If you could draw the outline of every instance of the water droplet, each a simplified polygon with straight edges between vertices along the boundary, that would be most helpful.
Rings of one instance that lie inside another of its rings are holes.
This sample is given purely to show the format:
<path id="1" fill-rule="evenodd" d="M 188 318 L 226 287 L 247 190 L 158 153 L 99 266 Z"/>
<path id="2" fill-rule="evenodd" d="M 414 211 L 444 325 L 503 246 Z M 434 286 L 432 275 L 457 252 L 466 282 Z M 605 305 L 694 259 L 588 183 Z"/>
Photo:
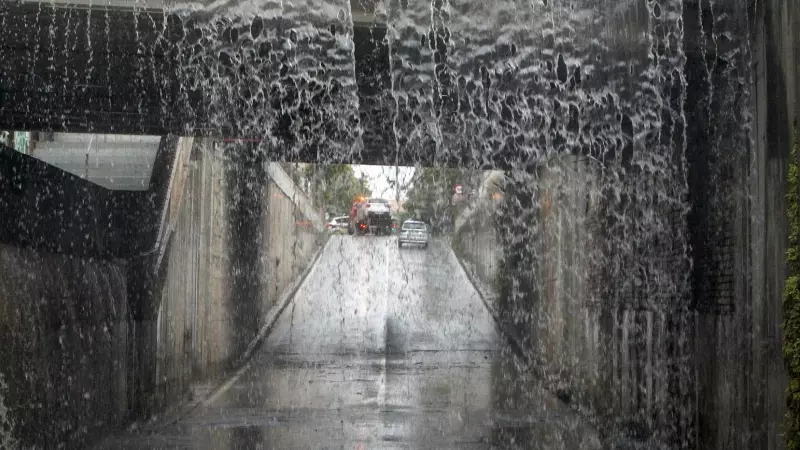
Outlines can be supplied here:
<path id="1" fill-rule="evenodd" d="M 257 15 L 251 22 L 250 30 L 250 34 L 253 39 L 256 39 L 261 36 L 262 32 L 263 32 L 264 26 L 262 18 Z"/>
<path id="2" fill-rule="evenodd" d="M 558 78 L 561 83 L 565 83 L 567 81 L 568 73 L 567 67 L 563 57 L 560 53 L 558 59 L 557 74 Z"/>

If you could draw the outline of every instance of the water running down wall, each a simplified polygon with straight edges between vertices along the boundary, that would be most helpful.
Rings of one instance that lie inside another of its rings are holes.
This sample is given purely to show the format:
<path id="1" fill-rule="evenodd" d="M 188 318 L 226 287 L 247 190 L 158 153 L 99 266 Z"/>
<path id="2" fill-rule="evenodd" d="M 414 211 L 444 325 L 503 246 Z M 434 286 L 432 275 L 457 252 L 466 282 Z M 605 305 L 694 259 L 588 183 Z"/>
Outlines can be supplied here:
<path id="1" fill-rule="evenodd" d="M 701 10 L 684 3 L 686 62 L 686 177 L 688 214 L 683 225 L 686 249 L 692 265 L 682 270 L 662 244 L 680 241 L 655 239 L 641 256 L 628 260 L 617 230 L 624 210 L 609 209 L 602 179 L 608 172 L 601 162 L 580 156 L 559 156 L 530 177 L 528 195 L 535 196 L 539 209 L 534 219 L 539 231 L 534 235 L 532 297 L 496 298 L 495 303 L 532 301 L 528 351 L 560 397 L 608 429 L 608 436 L 625 436 L 667 448 L 783 448 L 786 375 L 781 354 L 781 300 L 785 271 L 786 225 L 785 183 L 792 125 L 798 118 L 797 60 L 798 36 L 793 4 L 780 1 L 760 3 L 761 10 L 747 10 L 735 1 Z M 498 296 L 508 276 L 506 262 L 520 246 L 503 238 L 508 207 L 484 202 L 453 239 L 458 254 Z M 652 232 L 652 212 L 645 209 L 631 224 L 640 227 L 633 235 L 642 237 Z M 670 275 L 686 276 L 685 299 L 661 285 Z M 650 191 L 645 183 L 635 190 L 643 200 Z M 504 185 L 515 187 L 511 173 Z M 499 244 L 503 252 L 488 251 Z"/>
<path id="2" fill-rule="evenodd" d="M 9 426 L 0 430 L 0 443 L 15 443 L 10 448 L 37 446 L 44 449 L 58 442 L 81 448 L 117 429 L 182 404 L 196 381 L 210 380 L 235 364 L 256 336 L 284 290 L 311 263 L 311 258 L 324 242 L 319 219 L 308 221 L 297 205 L 304 200 L 297 191 L 291 198 L 269 177 L 266 164 L 250 181 L 242 177 L 237 160 L 206 141 L 196 139 L 184 168 L 186 175 L 171 188 L 180 202 L 166 222 L 174 225 L 166 246 L 163 269 L 153 284 L 141 286 L 142 272 L 156 272 L 158 249 L 130 258 L 107 258 L 79 254 L 65 254 L 19 245 L 0 244 L 0 357 L 0 422 Z M 41 180 L 54 195 L 88 188 L 86 182 L 71 176 Z M 143 299 L 147 292 L 155 293 L 154 315 L 143 314 L 133 299 Z M 82 216 L 75 216 L 81 226 L 96 227 Z M 240 251 L 243 244 L 252 249 L 250 254 Z M 67 230 L 74 222 L 62 223 Z M 253 180 L 261 188 L 253 190 Z"/>

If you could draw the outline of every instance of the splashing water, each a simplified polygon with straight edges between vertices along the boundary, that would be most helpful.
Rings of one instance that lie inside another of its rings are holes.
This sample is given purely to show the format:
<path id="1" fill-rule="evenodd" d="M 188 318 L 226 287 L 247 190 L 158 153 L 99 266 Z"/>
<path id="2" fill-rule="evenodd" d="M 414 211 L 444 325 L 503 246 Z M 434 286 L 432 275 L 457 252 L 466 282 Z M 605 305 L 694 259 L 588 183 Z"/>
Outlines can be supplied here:
<path id="1" fill-rule="evenodd" d="M 4 401 L 4 393 L 7 392 L 8 387 L 4 379 L 3 374 L 0 374 L 0 449 L 9 449 L 18 448 L 18 445 L 13 435 L 14 424 L 9 414 L 9 410 Z"/>
<path id="2" fill-rule="evenodd" d="M 179 70 L 184 103 L 187 109 L 208 118 L 207 125 L 238 137 L 263 139 L 263 148 L 267 151 L 280 143 L 291 148 L 290 154 L 301 156 L 322 154 L 331 160 L 348 159 L 359 130 L 352 34 L 353 27 L 349 2 L 345 0 L 332 0 L 319 3 L 315 8 L 305 5 L 260 0 L 262 1 L 216 3 L 211 7 L 203 7 L 182 5 L 175 8 L 173 17 L 184 21 L 177 46 L 183 57 Z"/>
<path id="3" fill-rule="evenodd" d="M 568 1 L 391 1 L 373 24 L 356 26 L 350 0 L 308 2 L 230 1 L 179 3 L 167 9 L 162 34 L 152 43 L 141 36 L 152 23 L 136 15 L 136 51 L 150 56 L 146 64 L 137 65 L 138 79 L 155 78 L 160 68 L 154 50 L 170 49 L 178 76 L 176 85 L 160 84 L 162 113 L 173 107 L 166 99 L 175 99 L 188 128 L 255 140 L 267 158 L 280 147 L 282 156 L 297 161 L 349 162 L 368 152 L 405 156 L 394 162 L 506 169 L 506 199 L 497 224 L 504 253 L 516 255 L 508 308 L 509 319 L 537 338 L 531 345 L 545 377 L 558 389 L 572 392 L 581 408 L 602 424 L 611 416 L 655 429 L 661 441 L 688 447 L 692 417 L 688 336 L 691 258 L 688 232 L 687 118 L 684 111 L 687 89 L 682 0 Z M 711 144 L 710 185 L 726 184 L 747 152 L 748 128 L 716 129 L 718 139 Z M 740 100 L 714 80 L 737 79 L 740 87 L 749 84 L 748 72 L 736 73 L 737 65 L 718 66 L 703 60 L 709 99 L 717 98 L 717 110 L 733 117 L 711 123 L 743 124 L 749 121 Z M 374 48 L 386 46 L 385 61 L 365 80 L 354 35 L 370 27 Z M 710 209 L 721 216 L 742 192 L 725 195 L 721 188 Z M 705 48 L 736 40 L 716 29 L 703 36 Z M 83 80 L 113 77 L 110 63 L 105 69 L 90 67 Z M 739 41 L 722 51 L 725 59 L 746 59 Z M 634 342 L 644 343 L 646 359 L 628 353 Z M 139 111 L 144 111 L 144 80 L 140 83 Z M 31 49 L 31 68 L 38 57 L 39 47 Z M 56 29 L 50 27 L 50 42 L 57 43 Z M 59 94 L 70 104 L 69 89 Z M 68 23 L 84 22 L 78 13 Z M 104 32 L 111 35 L 107 12 Z M 102 54 L 89 53 L 90 64 Z M 621 343 L 597 336 L 615 336 Z M 0 401 L 0 418 L 7 417 Z M 738 11 L 746 18 L 742 0 Z M 712 20 L 734 20 L 721 15 Z"/>
<path id="4" fill-rule="evenodd" d="M 625 2 L 603 5 L 593 2 L 530 2 L 523 5 L 513 2 L 412 2 L 388 11 L 392 53 L 392 93 L 398 106 L 394 129 L 401 145 L 414 146 L 419 153 L 435 152 L 438 161 L 460 160 L 466 153 L 478 167 L 511 166 L 510 181 L 516 197 L 504 220 L 505 247 L 531 254 L 517 263 L 533 274 L 516 276 L 529 278 L 542 303 L 587 306 L 594 319 L 567 325 L 568 311 L 541 306 L 535 314 L 521 289 L 513 297 L 511 321 L 536 330 L 545 372 L 557 383 L 579 388 L 600 384 L 601 360 L 581 367 L 573 347 L 564 337 L 583 334 L 577 330 L 600 322 L 599 315 L 611 318 L 611 327 L 627 334 L 670 329 L 654 339 L 674 340 L 674 353 L 653 355 L 647 370 L 668 375 L 654 381 L 642 398 L 628 392 L 635 380 L 612 383 L 610 390 L 587 392 L 590 414 L 636 418 L 663 430 L 665 436 L 682 435 L 690 414 L 683 402 L 655 402 L 677 383 L 680 397 L 688 394 L 689 374 L 679 371 L 687 351 L 685 314 L 689 260 L 686 231 L 687 194 L 683 103 L 685 87 L 681 1 L 656 2 Z M 559 373 L 576 374 L 566 381 Z M 632 361 L 616 361 L 620 368 Z M 573 333 L 558 332 L 571 326 Z"/>
<path id="5" fill-rule="evenodd" d="M 590 413 L 635 418 L 663 430 L 665 436 L 681 436 L 691 414 L 681 402 L 657 402 L 656 398 L 688 396 L 688 375 L 679 368 L 688 350 L 684 331 L 690 262 L 686 237 L 687 191 L 683 102 L 685 94 L 682 9 L 681 0 L 653 2 L 456 2 L 437 0 L 430 2 L 390 2 L 385 13 L 390 79 L 387 92 L 377 94 L 382 123 L 368 125 L 392 129 L 381 151 L 409 153 L 417 162 L 508 168 L 518 197 L 528 200 L 506 211 L 506 247 L 529 246 L 527 263 L 542 300 L 563 299 L 574 308 L 588 305 L 587 323 L 565 323 L 566 311 L 541 308 L 534 315 L 520 298 L 511 308 L 514 321 L 533 328 L 553 350 L 540 353 L 554 382 L 574 387 L 600 384 L 602 360 L 580 367 L 570 347 L 552 330 L 606 322 L 621 333 L 648 334 L 649 346 L 673 347 L 673 351 L 653 354 L 646 370 L 666 375 L 652 378 L 644 396 L 630 395 L 630 382 L 622 381 L 605 390 L 586 393 Z M 359 99 L 350 4 L 344 0 L 329 0 L 314 6 L 266 1 L 181 5 L 170 11 L 183 22 L 178 47 L 184 58 L 180 68 L 184 106 L 191 112 L 204 107 L 212 125 L 240 136 L 261 137 L 264 152 L 276 145 L 290 145 L 293 156 L 314 155 L 314 160 L 347 161 L 365 147 L 361 136 L 373 132 L 359 121 Z M 567 381 L 554 374 L 566 372 L 576 374 Z M 563 242 L 581 242 L 581 246 L 567 248 Z M 621 368 L 631 361 L 612 361 Z"/>

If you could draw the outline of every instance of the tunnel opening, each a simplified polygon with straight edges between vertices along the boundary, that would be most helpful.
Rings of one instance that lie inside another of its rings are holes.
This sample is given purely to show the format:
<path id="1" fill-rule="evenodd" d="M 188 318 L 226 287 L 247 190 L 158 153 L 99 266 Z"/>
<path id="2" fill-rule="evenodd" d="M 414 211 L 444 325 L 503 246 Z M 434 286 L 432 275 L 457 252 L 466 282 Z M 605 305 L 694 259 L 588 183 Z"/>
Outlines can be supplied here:
<path id="1" fill-rule="evenodd" d="M 101 431 L 144 418 L 194 394 L 204 406 L 224 403 L 244 410 L 229 431 L 221 431 L 219 416 L 191 413 L 208 431 L 201 446 L 245 446 L 261 441 L 314 446 L 327 433 L 340 441 L 526 446 L 522 441 L 589 449 L 608 442 L 666 448 L 775 446 L 781 413 L 778 308 L 782 261 L 783 201 L 785 108 L 763 104 L 788 89 L 782 77 L 773 83 L 760 67 L 784 67 L 763 28 L 769 14 L 745 2 L 663 1 L 532 3 L 321 1 L 318 6 L 269 2 L 197 2 L 192 8 L 155 2 L 123 8 L 113 0 L 101 6 L 85 2 L 6 2 L 1 5 L 0 129 L 14 130 L 0 153 L 0 195 L 4 298 L 31 297 L 26 310 L 7 299 L 3 318 L 13 369 L 0 372 L 0 411 L 11 410 L 11 434 L 29 442 L 87 442 Z M 59 139 L 33 139 L 40 143 L 69 141 L 68 133 L 108 133 L 98 149 L 136 134 L 143 147 L 118 149 L 108 166 L 125 171 L 130 158 L 144 168 L 125 186 L 108 174 L 90 175 L 85 139 L 75 147 L 24 155 L 28 131 Z M 3 393 L 72 382 L 67 394 L 48 390 L 42 401 L 54 411 L 37 413 L 32 401 Z M 22 358 L 22 317 L 46 351 Z M 102 402 L 92 384 L 103 384 L 110 399 Z M 103 361 L 113 362 L 101 375 L 88 373 Z M 42 423 L 54 424 L 39 436 L 30 431 Z M 757 342 L 768 342 L 766 355 L 756 354 Z M 306 419 L 319 427 L 300 433 Z M 570 420 L 547 422 L 553 412 Z"/>

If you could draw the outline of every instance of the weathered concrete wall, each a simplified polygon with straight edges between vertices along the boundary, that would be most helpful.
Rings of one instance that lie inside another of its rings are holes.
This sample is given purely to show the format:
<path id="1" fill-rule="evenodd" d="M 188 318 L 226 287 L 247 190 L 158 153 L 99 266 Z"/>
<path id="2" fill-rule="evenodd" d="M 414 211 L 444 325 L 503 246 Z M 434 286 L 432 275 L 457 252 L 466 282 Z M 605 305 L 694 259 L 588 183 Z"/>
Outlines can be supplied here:
<path id="1" fill-rule="evenodd" d="M 532 248 L 536 261 L 536 299 L 529 351 L 540 375 L 559 396 L 592 419 L 609 442 L 635 440 L 648 441 L 656 448 L 682 448 L 691 444 L 693 404 L 687 400 L 691 378 L 684 355 L 688 336 L 679 280 L 686 277 L 685 255 L 682 251 L 682 233 L 675 231 L 676 221 L 665 206 L 651 203 L 641 179 L 633 176 L 619 183 L 601 162 L 591 158 L 559 155 L 540 168 L 536 176 L 536 188 L 539 194 L 538 234 Z"/>
<path id="2" fill-rule="evenodd" d="M 560 157 L 535 175 L 538 206 L 537 243 L 531 248 L 536 258 L 536 299 L 530 353 L 541 373 L 564 399 L 605 425 L 616 425 L 642 439 L 676 436 L 669 448 L 728 449 L 783 449 L 782 423 L 785 410 L 786 375 L 781 355 L 782 290 L 786 273 L 786 174 L 793 126 L 797 126 L 799 98 L 800 18 L 797 1 L 768 0 L 747 11 L 746 1 L 716 4 L 714 12 L 696 10 L 694 2 L 685 2 L 686 44 L 686 174 L 688 221 L 674 231 L 687 236 L 693 267 L 670 266 L 670 251 L 643 249 L 644 253 L 631 253 L 652 275 L 641 280 L 663 284 L 660 275 L 688 277 L 689 300 L 634 283 L 640 275 L 634 270 L 607 277 L 617 269 L 602 265 L 622 261 L 627 269 L 637 269 L 623 260 L 596 257 L 626 250 L 609 244 L 614 228 L 603 230 L 610 211 L 592 204 L 592 193 L 600 194 L 606 182 L 597 179 L 598 163 L 573 157 Z M 476 250 L 492 240 L 491 219 L 461 227 L 453 241 L 459 255 L 475 268 L 499 267 L 495 253 Z M 639 234 L 630 234 L 631 246 L 664 241 L 636 241 L 654 225 L 641 219 Z M 501 274 L 475 269 L 486 285 L 493 286 Z"/>
<path id="3" fill-rule="evenodd" d="M 170 404 L 181 398 L 193 381 L 215 375 L 239 358 L 258 333 L 281 295 L 295 278 L 301 274 L 323 242 L 321 223 L 317 217 L 313 221 L 302 214 L 298 203 L 307 202 L 300 192 L 291 192 L 292 198 L 267 176 L 268 170 L 253 172 L 250 167 L 242 171 L 239 161 L 201 141 L 192 151 L 169 245 L 158 314 L 157 404 Z"/>
<path id="4" fill-rule="evenodd" d="M 11 446 L 6 448 L 51 448 L 60 443 L 70 443 L 71 448 L 81 448 L 87 437 L 98 431 L 122 424 L 128 417 L 126 386 L 128 355 L 128 312 L 125 262 L 121 260 L 102 260 L 49 253 L 45 251 L 0 244 L 0 374 L 1 384 L 0 401 L 8 410 L 0 422 L 7 421 L 14 425 L 11 429 L 0 429 L 0 443 L 14 441 L 21 447 Z"/>
<path id="5" fill-rule="evenodd" d="M 306 215 L 302 213 L 295 200 L 273 182 L 270 182 L 267 199 L 269 203 L 266 209 L 265 226 L 265 231 L 267 238 L 265 258 L 267 262 L 265 270 L 269 286 L 265 294 L 263 316 L 276 303 L 283 292 L 306 268 L 311 258 L 318 249 L 324 238 L 321 234 L 320 224 L 315 225 Z"/>
<path id="6" fill-rule="evenodd" d="M 753 44 L 754 90 L 752 97 L 754 154 L 749 160 L 752 176 L 750 180 L 750 252 L 745 262 L 749 264 L 749 270 L 742 275 L 750 277 L 750 294 L 743 308 L 749 319 L 747 329 L 751 337 L 745 350 L 753 357 L 748 378 L 740 382 L 738 386 L 747 387 L 751 395 L 740 398 L 738 408 L 750 407 L 756 417 L 763 417 L 764 428 L 758 430 L 752 448 L 783 448 L 785 438 L 782 427 L 786 410 L 786 390 L 787 382 L 781 350 L 783 334 L 781 327 L 783 318 L 782 303 L 784 284 L 787 273 L 785 254 L 788 242 L 787 211 L 786 201 L 788 160 L 794 132 L 800 125 L 800 3 L 792 0 L 770 0 L 761 2 L 755 13 Z M 748 417 L 728 421 L 724 431 L 731 437 L 746 424 Z M 730 358 L 741 367 L 741 355 L 732 352 Z M 739 327 L 736 323 L 728 335 L 733 335 Z"/>
<path id="7" fill-rule="evenodd" d="M 229 328 L 230 317 L 226 314 L 230 297 L 230 277 L 225 268 L 231 266 L 228 251 L 228 210 L 226 206 L 226 166 L 224 160 L 214 156 L 211 150 L 199 144 L 187 164 L 185 182 L 179 195 L 172 198 L 180 201 L 180 206 L 176 207 L 169 239 L 168 252 L 164 258 L 166 269 L 157 318 L 157 385 L 161 403 L 173 401 L 183 395 L 187 385 L 212 362 L 224 360 L 227 356 L 228 336 L 222 333 Z"/>
<path id="8" fill-rule="evenodd" d="M 530 313 L 534 319 L 519 337 L 529 340 L 525 350 L 535 363 L 535 370 L 559 396 L 580 410 L 602 427 L 609 438 L 616 432 L 640 429 L 646 434 L 671 411 L 668 374 L 671 359 L 666 350 L 667 343 L 676 340 L 664 322 L 669 311 L 643 307 L 630 299 L 631 279 L 610 280 L 604 277 L 605 265 L 621 263 L 609 256 L 610 245 L 601 226 L 603 187 L 601 164 L 594 159 L 570 155 L 562 155 L 552 159 L 535 176 L 538 194 L 537 242 L 527 243 L 537 259 L 535 281 L 536 300 L 531 311 L 515 311 L 516 315 Z M 500 297 L 504 254 L 497 234 L 504 229 L 494 221 L 504 220 L 488 199 L 484 187 L 477 210 L 459 220 L 453 240 L 453 248 L 465 264 L 489 291 L 489 297 Z M 508 320 L 501 311 L 509 305 L 497 298 L 495 304 L 500 320 Z"/>
<path id="9" fill-rule="evenodd" d="M 15 425 L 14 431 L 4 427 L 0 434 L 9 434 L 22 446 L 59 442 L 74 442 L 79 445 L 85 437 L 96 429 L 130 418 L 139 406 L 138 386 L 146 386 L 149 372 L 140 357 L 149 346 L 148 328 L 151 323 L 139 300 L 147 295 L 136 282 L 156 240 L 164 166 L 169 166 L 169 152 L 175 140 L 165 139 L 159 149 L 161 165 L 153 170 L 150 187 L 145 192 L 120 192 L 110 191 L 38 160 L 5 147 L 0 150 L 0 243 L 18 251 L 7 259 L 8 264 L 26 268 L 32 278 L 47 279 L 47 297 L 20 282 L 23 278 L 11 277 L 15 272 L 10 269 L 0 274 L 4 283 L 3 302 L 16 308 L 33 306 L 46 311 L 71 308 L 101 311 L 113 307 L 116 312 L 109 321 L 125 321 L 125 327 L 112 328 L 128 332 L 112 336 L 113 343 L 124 349 L 123 369 L 128 373 L 113 381 L 121 384 L 120 391 L 112 395 L 104 391 L 111 381 L 93 378 L 98 389 L 81 392 L 89 398 L 100 395 L 112 404 L 125 404 L 124 415 L 95 402 L 91 412 L 84 415 L 81 402 L 73 402 L 66 393 L 61 399 L 62 387 L 72 383 L 83 388 L 89 386 L 76 381 L 86 371 L 104 374 L 112 359 L 98 346 L 100 362 L 93 360 L 91 345 L 73 348 L 66 346 L 78 343 L 62 341 L 64 358 L 82 359 L 86 366 L 62 362 L 59 352 L 39 353 L 31 357 L 34 364 L 60 372 L 58 376 L 42 371 L 26 371 L 28 385 L 19 387 L 16 380 L 6 380 L 18 396 L 42 400 L 32 408 L 66 416 L 72 413 L 75 419 L 67 427 L 56 420 L 40 420 L 45 413 L 29 414 L 30 404 L 24 400 L 11 406 L 7 415 Z M 86 331 L 85 316 L 81 314 L 57 319 L 39 316 L 29 320 L 52 320 L 41 327 L 33 326 L 28 329 L 9 328 L 1 345 L 5 348 L 21 350 L 26 342 L 37 341 L 41 329 L 50 332 L 52 326 L 61 327 L 64 333 L 77 333 L 81 338 L 100 343 L 100 338 Z M 120 278 L 112 292 L 100 291 L 89 282 L 81 283 L 75 280 L 98 278 L 109 264 L 120 272 L 113 275 Z M 9 357 L 0 370 L 16 370 L 14 359 Z M 32 267 L 31 261 L 38 258 L 48 262 L 45 268 Z M 53 279 L 47 277 L 61 272 L 70 275 Z M 31 388 L 48 387 L 34 394 Z M 92 320 L 99 320 L 87 312 Z M 52 378 L 60 382 L 49 383 Z"/>
<path id="10" fill-rule="evenodd" d="M 233 148 L 214 150 L 207 140 L 172 140 L 178 152 L 176 171 L 157 166 L 168 186 L 157 186 L 143 196 L 158 191 L 164 199 L 151 203 L 165 208 L 161 232 L 157 232 L 160 208 L 150 208 L 149 220 L 136 222 L 136 216 L 120 214 L 133 229 L 102 221 L 104 208 L 112 208 L 113 194 L 55 169 L 36 166 L 32 173 L 49 175 L 36 178 L 23 171 L 38 163 L 24 155 L 5 154 L 11 163 L 0 170 L 0 185 L 15 184 L 17 191 L 5 193 L 6 211 L 24 210 L 23 219 L 34 220 L 38 210 L 34 202 L 26 209 L 14 202 L 18 193 L 59 206 L 44 217 L 52 227 L 65 226 L 68 243 L 80 241 L 78 231 L 107 227 L 120 233 L 74 247 L 72 254 L 57 253 L 59 241 L 51 238 L 48 246 L 11 238 L 0 245 L 0 424 L 0 442 L 22 447 L 50 448 L 58 443 L 79 449 L 109 430 L 182 401 L 192 382 L 209 378 L 234 364 L 257 335 L 281 295 L 307 266 L 324 241 L 321 218 L 311 220 L 299 211 L 311 211 L 308 200 L 281 176 L 280 187 L 268 177 L 279 177 L 279 167 L 252 164 L 246 149 Z M 104 245 L 124 247 L 143 232 L 152 249 L 126 259 L 96 251 Z M 83 206 L 76 216 L 60 222 L 54 214 L 71 206 L 71 201 Z M 48 238 L 43 227 L 37 236 Z M 149 233 L 134 229 L 141 224 Z"/>
<path id="11" fill-rule="evenodd" d="M 499 186 L 502 182 L 502 172 L 488 172 L 484 175 L 478 190 L 477 200 L 474 205 L 455 218 L 452 247 L 461 260 L 476 277 L 486 283 L 494 283 L 502 256 L 502 251 L 498 242 L 497 231 L 494 225 L 495 215 L 494 209 L 500 195 Z M 496 289 L 496 286 L 489 286 L 490 289 Z"/>
<path id="12" fill-rule="evenodd" d="M 597 224 L 597 212 L 601 190 L 600 167 L 597 161 L 588 158 L 563 155 L 553 160 L 539 172 L 538 177 L 541 195 L 539 248 L 537 252 L 540 295 L 534 333 L 536 346 L 535 353 L 539 361 L 542 374 L 555 382 L 553 387 L 560 392 L 579 397 L 574 399 L 593 411 L 600 408 L 624 415 L 636 409 L 636 396 L 625 395 L 633 382 L 619 366 L 631 367 L 630 361 L 614 359 L 608 362 L 600 347 L 609 336 L 603 336 L 599 318 L 601 312 L 594 279 L 600 265 L 604 263 L 601 237 Z M 610 376 L 609 370 L 620 372 L 618 377 Z"/>
<path id="13" fill-rule="evenodd" d="M 696 101 L 686 101 L 690 199 L 692 207 L 689 224 L 694 265 L 692 274 L 691 361 L 696 399 L 697 447 L 713 449 L 746 448 L 784 448 L 783 424 L 787 381 L 781 353 L 782 294 L 786 275 L 787 222 L 786 179 L 793 128 L 797 122 L 800 37 L 800 10 L 796 1 L 767 0 L 754 3 L 748 12 L 742 7 L 723 20 L 691 30 L 691 39 L 713 41 L 723 32 L 730 32 L 729 51 L 710 52 L 687 66 L 688 96 Z M 686 15 L 687 24 L 697 19 Z"/>

